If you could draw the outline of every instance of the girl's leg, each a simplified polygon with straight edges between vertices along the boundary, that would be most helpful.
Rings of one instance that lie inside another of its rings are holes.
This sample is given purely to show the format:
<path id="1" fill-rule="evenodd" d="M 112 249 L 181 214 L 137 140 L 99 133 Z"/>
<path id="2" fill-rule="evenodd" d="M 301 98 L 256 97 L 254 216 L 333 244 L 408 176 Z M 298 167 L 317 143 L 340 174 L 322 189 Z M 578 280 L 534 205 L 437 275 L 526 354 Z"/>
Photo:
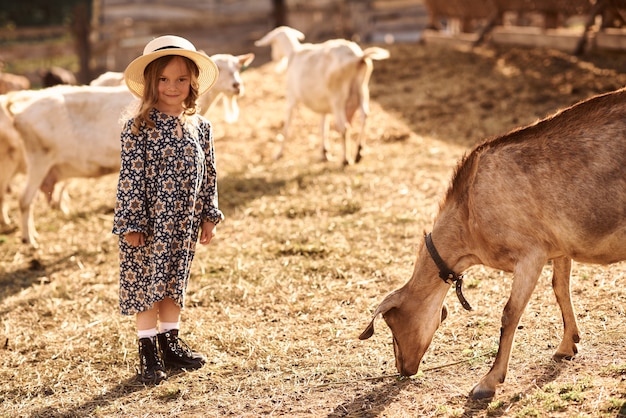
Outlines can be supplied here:
<path id="1" fill-rule="evenodd" d="M 160 323 L 180 323 L 181 308 L 170 298 L 166 298 L 158 303 L 158 319 Z M 155 318 L 156 321 L 156 315 Z"/>
<path id="2" fill-rule="evenodd" d="M 139 340 L 140 373 L 139 378 L 142 382 L 158 384 L 167 378 L 162 360 L 159 355 L 156 344 L 158 306 L 151 309 L 136 314 L 136 323 Z"/>
<path id="3" fill-rule="evenodd" d="M 147 331 L 152 329 L 156 330 L 157 326 L 157 319 L 159 311 L 158 306 L 156 306 L 146 311 L 137 313 L 136 316 L 136 325 L 138 331 Z M 161 302 L 154 304 L 157 305 Z"/>
<path id="4" fill-rule="evenodd" d="M 160 325 L 160 332 L 157 336 L 162 359 L 167 367 L 175 368 L 194 369 L 200 368 L 206 362 L 206 358 L 202 354 L 192 351 L 188 345 L 178 337 L 181 309 L 171 298 L 167 298 L 159 303 L 159 312 L 158 317 Z"/>

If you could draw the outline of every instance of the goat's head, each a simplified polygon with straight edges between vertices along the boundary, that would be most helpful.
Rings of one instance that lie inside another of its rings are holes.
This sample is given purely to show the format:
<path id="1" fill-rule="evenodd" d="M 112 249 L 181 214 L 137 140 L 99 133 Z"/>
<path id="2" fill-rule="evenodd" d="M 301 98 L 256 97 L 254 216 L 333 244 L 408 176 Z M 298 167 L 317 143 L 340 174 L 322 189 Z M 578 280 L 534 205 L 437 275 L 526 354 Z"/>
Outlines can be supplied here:
<path id="1" fill-rule="evenodd" d="M 447 315 L 447 308 L 442 304 L 449 287 L 438 278 L 436 280 L 426 285 L 417 284 L 413 279 L 403 287 L 389 294 L 383 301 L 376 310 L 371 321 L 359 338 L 363 340 L 370 338 L 374 332 L 374 321 L 378 315 L 382 315 L 392 332 L 397 371 L 402 375 L 407 376 L 414 375 L 418 370 L 422 358 L 429 346 L 436 330 Z"/>
<path id="2" fill-rule="evenodd" d="M 271 46 L 272 61 L 277 63 L 276 70 L 281 72 L 286 67 L 288 59 L 292 52 L 298 48 L 301 42 L 305 37 L 303 33 L 297 30 L 287 26 L 281 26 L 274 29 L 255 42 L 255 46 Z"/>
<path id="3" fill-rule="evenodd" d="M 211 57 L 218 67 L 219 75 L 214 88 L 216 92 L 220 92 L 229 97 L 244 95 L 244 87 L 240 73 L 245 70 L 255 58 L 255 54 L 250 53 L 236 56 L 228 54 L 216 54 Z"/>

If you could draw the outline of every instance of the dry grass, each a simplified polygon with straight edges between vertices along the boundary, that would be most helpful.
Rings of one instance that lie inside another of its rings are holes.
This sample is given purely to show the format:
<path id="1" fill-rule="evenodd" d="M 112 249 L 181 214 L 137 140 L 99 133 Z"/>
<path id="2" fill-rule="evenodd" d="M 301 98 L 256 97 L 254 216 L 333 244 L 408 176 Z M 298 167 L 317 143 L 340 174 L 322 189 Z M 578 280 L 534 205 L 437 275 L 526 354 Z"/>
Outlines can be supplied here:
<path id="1" fill-rule="evenodd" d="M 297 118 L 297 138 L 287 145 L 284 160 L 272 162 L 283 109 L 281 78 L 264 65 L 243 73 L 249 91 L 242 102 L 242 119 L 234 126 L 224 124 L 219 110 L 214 116 L 221 204 L 227 218 L 210 247 L 200 247 L 193 268 L 183 323 L 184 338 L 212 360 L 201 370 L 174 375 L 159 387 L 144 387 L 134 381 L 137 354 L 133 320 L 117 314 L 117 242 L 110 233 L 116 177 L 71 182 L 73 212 L 69 217 L 47 209 L 40 198 L 35 211 L 42 247 L 34 251 L 20 244 L 18 230 L 7 230 L 0 237 L 0 417 L 138 416 L 215 417 L 219 416 L 440 417 L 593 417 L 626 414 L 625 263 L 606 267 L 575 265 L 573 291 L 583 339 L 575 360 L 556 364 L 549 359 L 561 339 L 561 320 L 549 284 L 549 265 L 522 319 L 507 380 L 490 403 L 468 401 L 467 392 L 490 367 L 497 346 L 500 315 L 512 277 L 480 266 L 470 269 L 465 294 L 476 311 L 465 313 L 452 293 L 448 300 L 450 315 L 435 336 L 418 375 L 410 379 L 397 379 L 389 331 L 380 320 L 373 338 L 364 342 L 357 339 L 382 297 L 408 280 L 421 234 L 429 229 L 456 162 L 469 146 L 487 136 L 501 133 L 590 95 L 626 85 L 625 55 L 590 56 L 579 60 L 553 51 L 479 49 L 471 52 L 412 45 L 396 45 L 389 61 L 377 62 L 371 86 L 373 100 L 368 152 L 361 164 L 341 169 L 339 162 L 318 163 L 317 119 L 304 109 Z M 17 219 L 16 204 L 12 201 L 12 216 Z"/>

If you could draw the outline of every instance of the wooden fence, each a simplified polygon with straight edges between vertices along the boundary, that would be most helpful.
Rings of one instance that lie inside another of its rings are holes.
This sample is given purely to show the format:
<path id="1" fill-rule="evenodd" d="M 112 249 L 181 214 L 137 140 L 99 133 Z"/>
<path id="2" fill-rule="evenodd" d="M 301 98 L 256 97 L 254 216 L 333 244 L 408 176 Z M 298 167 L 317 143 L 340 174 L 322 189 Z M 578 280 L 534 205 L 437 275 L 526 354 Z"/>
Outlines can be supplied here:
<path id="1" fill-rule="evenodd" d="M 174 33 L 188 38 L 199 48 L 210 54 L 223 52 L 235 54 L 253 52 L 257 54 L 256 65 L 269 59 L 269 49 L 254 47 L 254 41 L 279 24 L 286 24 L 302 31 L 310 43 L 338 37 L 351 39 L 361 42 L 379 42 L 385 39 L 404 40 L 418 40 L 420 30 L 426 26 L 428 16 L 422 0 L 285 0 L 285 21 L 281 22 L 273 1 L 269 0 L 98 0 L 100 4 L 98 25 L 95 29 L 97 41 L 94 50 L 98 67 L 119 70 L 140 53 L 147 40 L 159 34 Z"/>
<path id="2" fill-rule="evenodd" d="M 104 71 L 121 71 L 129 61 L 141 54 L 144 45 L 153 37 L 164 34 L 177 34 L 188 38 L 199 48 L 210 54 L 219 53 L 237 54 L 253 52 L 258 56 L 252 65 L 258 65 L 270 59 L 270 49 L 254 47 L 254 41 L 279 24 L 286 24 L 302 31 L 310 43 L 338 37 L 352 39 L 358 42 L 417 41 L 428 20 L 428 14 L 421 0 L 284 0 L 284 11 L 276 10 L 276 0 L 93 0 L 92 17 L 89 23 L 88 43 L 79 45 L 76 32 L 72 27 L 55 28 L 55 37 L 64 37 L 64 41 L 49 43 L 48 29 L 33 30 L 27 29 L 0 32 L 0 59 L 10 63 L 26 60 L 37 61 L 42 67 L 73 59 L 70 70 L 86 72 L 79 80 L 85 82 Z M 37 74 L 29 71 L 28 76 L 37 85 Z M 87 61 L 78 63 L 77 56 Z M 40 38 L 41 42 L 31 41 Z"/>
<path id="3" fill-rule="evenodd" d="M 253 65 L 259 65 L 269 60 L 270 49 L 254 47 L 254 41 L 279 24 L 286 24 L 302 31 L 310 43 L 337 37 L 352 39 L 361 43 L 414 42 L 424 38 L 428 42 L 466 41 L 472 43 L 483 42 L 487 36 L 490 42 L 555 47 L 580 52 L 596 16 L 602 16 L 602 27 L 588 44 L 594 47 L 626 50 L 626 34 L 621 27 L 626 26 L 626 0 L 314 0 L 283 0 L 284 9 L 276 10 L 277 0 L 93 0 L 92 19 L 82 26 L 47 28 L 38 30 L 0 31 L 0 60 L 10 63 L 23 60 L 37 61 L 42 66 L 73 62 L 65 67 L 80 74 L 79 81 L 86 82 L 106 70 L 121 71 L 129 61 L 141 54 L 144 45 L 153 37 L 169 33 L 187 37 L 199 48 L 210 54 L 254 52 L 257 56 Z M 557 35 L 549 30 L 561 28 L 570 16 L 578 16 L 586 24 L 574 34 Z M 32 70 L 27 74 L 37 86 L 37 74 Z M 50 38 L 62 39 L 54 42 L 36 41 Z M 457 27 L 450 31 L 451 22 Z"/>
<path id="4" fill-rule="evenodd" d="M 144 45 L 152 38 L 161 34 L 172 33 L 187 37 L 199 48 L 210 54 L 225 52 L 235 54 L 254 52 L 257 56 L 253 65 L 261 64 L 269 59 L 270 49 L 254 47 L 254 42 L 278 24 L 283 23 L 297 28 L 305 33 L 309 42 L 317 42 L 336 37 L 346 38 L 361 42 L 417 41 L 428 22 L 428 14 L 422 0 L 285 0 L 284 22 L 280 22 L 272 0 L 93 0 L 92 16 L 85 42 L 80 43 L 75 27 L 62 27 L 9 30 L 0 30 L 0 60 L 8 63 L 8 69 L 16 69 L 29 77 L 34 85 L 38 85 L 38 72 L 33 70 L 21 71 L 21 67 L 10 64 L 29 60 L 33 66 L 45 67 L 61 65 L 79 74 L 79 80 L 85 83 L 105 70 L 121 71 L 129 61 L 141 54 Z"/>
<path id="5" fill-rule="evenodd" d="M 425 34 L 432 41 L 454 38 L 476 44 L 482 42 L 489 35 L 493 43 L 517 44 L 565 49 L 577 54 L 583 53 L 585 48 L 612 49 L 624 49 L 626 42 L 626 0 L 425 0 L 431 17 L 431 28 L 435 30 Z M 601 22 L 598 29 L 592 33 L 591 28 L 597 25 L 598 17 Z M 445 37 L 437 36 L 437 32 L 443 32 Z M 575 25 L 571 24 L 573 18 L 577 19 Z M 588 42 L 590 36 L 593 42 Z M 445 26 L 441 27 L 444 20 Z"/>

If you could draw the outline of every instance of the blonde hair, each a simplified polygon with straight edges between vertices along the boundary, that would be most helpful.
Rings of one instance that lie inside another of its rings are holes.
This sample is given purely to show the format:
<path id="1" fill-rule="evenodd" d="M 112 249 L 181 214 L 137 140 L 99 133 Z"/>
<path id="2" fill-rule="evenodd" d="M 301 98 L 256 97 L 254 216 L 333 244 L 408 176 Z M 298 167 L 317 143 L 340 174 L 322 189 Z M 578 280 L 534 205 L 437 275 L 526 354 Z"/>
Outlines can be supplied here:
<path id="1" fill-rule="evenodd" d="M 199 87 L 198 81 L 199 69 L 193 60 L 183 56 L 177 55 L 167 55 L 158 58 L 148 64 L 144 70 L 144 87 L 143 96 L 134 120 L 132 128 L 132 133 L 138 135 L 143 124 L 150 128 L 155 128 L 155 123 L 151 119 L 149 114 L 151 109 L 158 103 L 158 89 L 159 79 L 165 67 L 175 58 L 182 58 L 189 72 L 191 80 L 189 94 L 183 103 L 183 116 L 192 116 L 198 112 L 198 107 L 197 103 Z"/>

